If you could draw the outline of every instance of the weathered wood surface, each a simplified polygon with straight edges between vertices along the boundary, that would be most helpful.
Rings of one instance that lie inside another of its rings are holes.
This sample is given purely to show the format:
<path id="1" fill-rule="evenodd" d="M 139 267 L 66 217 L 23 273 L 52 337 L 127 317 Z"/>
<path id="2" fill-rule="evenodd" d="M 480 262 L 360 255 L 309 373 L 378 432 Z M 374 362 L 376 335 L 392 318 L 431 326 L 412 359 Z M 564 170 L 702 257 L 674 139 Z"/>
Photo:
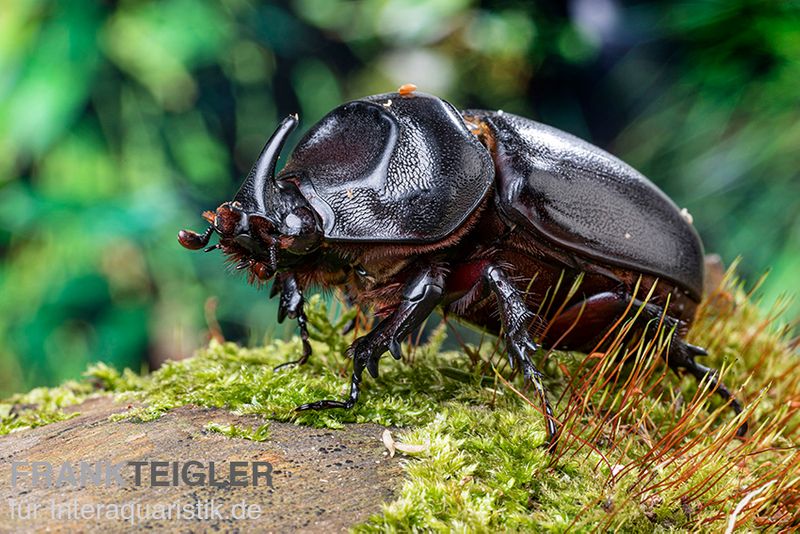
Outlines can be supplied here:
<path id="1" fill-rule="evenodd" d="M 390 500 L 401 479 L 398 458 L 388 458 L 381 441 L 382 427 L 370 424 L 348 425 L 342 430 L 323 430 L 272 421 L 268 439 L 262 443 L 229 437 L 203 430 L 209 422 L 255 427 L 265 423 L 258 417 L 233 416 L 225 411 L 186 406 L 169 412 L 154 422 L 109 421 L 108 416 L 128 409 L 108 398 L 97 398 L 74 408 L 82 415 L 69 420 L 0 437 L 0 532 L 98 532 L 116 532 L 149 529 L 161 532 L 233 531 L 237 532 L 340 531 L 380 511 L 381 503 Z M 228 475 L 229 461 L 267 461 L 273 466 L 272 489 L 264 485 L 240 487 L 187 486 L 151 487 L 145 468 L 141 487 L 133 484 L 132 468 L 123 470 L 127 484 L 50 487 L 32 487 L 30 467 L 20 466 L 16 487 L 12 487 L 12 462 L 48 462 L 58 469 L 64 461 L 78 467 L 79 462 L 176 461 L 214 462 L 223 479 Z M 72 517 L 64 505 L 75 511 L 86 505 L 97 511 L 99 505 L 145 509 L 148 504 L 152 511 L 174 503 L 207 506 L 212 501 L 224 518 L 143 518 L 132 521 L 105 517 L 86 519 Z M 261 513 L 259 519 L 235 519 L 230 517 L 234 504 L 259 505 Z M 61 505 L 61 517 L 54 517 L 52 504 Z M 36 503 L 41 507 L 34 515 L 26 505 Z M 12 510 L 11 500 L 22 506 Z"/>

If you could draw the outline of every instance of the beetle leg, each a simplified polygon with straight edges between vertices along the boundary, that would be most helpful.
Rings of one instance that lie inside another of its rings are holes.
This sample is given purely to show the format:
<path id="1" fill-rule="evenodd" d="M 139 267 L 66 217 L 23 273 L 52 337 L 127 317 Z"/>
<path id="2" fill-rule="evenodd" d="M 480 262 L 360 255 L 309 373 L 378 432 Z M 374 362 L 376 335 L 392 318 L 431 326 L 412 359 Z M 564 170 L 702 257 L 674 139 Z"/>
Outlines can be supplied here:
<path id="1" fill-rule="evenodd" d="M 543 375 L 536 367 L 527 354 L 537 351 L 538 347 L 531 338 L 528 329 L 531 321 L 537 317 L 528 307 L 522 295 L 508 279 L 503 271 L 495 265 L 490 265 L 484 271 L 484 276 L 497 299 L 501 317 L 509 360 L 513 369 L 513 360 L 516 359 L 521 365 L 525 379 L 532 383 L 539 397 L 544 410 L 547 436 L 545 445 L 552 451 L 557 441 L 558 432 L 550 403 L 547 396 L 547 392 L 542 380 Z"/>
<path id="2" fill-rule="evenodd" d="M 383 320 L 367 334 L 355 340 L 348 350 L 348 355 L 353 358 L 354 362 L 349 398 L 345 401 L 323 400 L 302 405 L 296 408 L 297 411 L 337 408 L 351 409 L 358 400 L 360 383 L 365 368 L 375 379 L 378 375 L 378 364 L 381 356 L 388 350 L 396 360 L 401 358 L 400 343 L 409 333 L 420 326 L 442 300 L 445 285 L 444 272 L 439 268 L 432 266 L 419 274 L 406 285 L 402 300 L 396 310 L 388 317 Z"/>
<path id="3" fill-rule="evenodd" d="M 726 402 L 728 402 L 732 410 L 738 415 L 743 411 L 741 403 L 735 398 L 731 392 L 719 379 L 719 371 L 702 365 L 695 361 L 695 356 L 707 356 L 707 350 L 687 343 L 675 335 L 671 341 L 669 353 L 666 357 L 669 366 L 677 375 L 679 369 L 684 369 L 694 376 L 698 383 L 707 380 L 711 389 Z M 736 435 L 742 437 L 747 433 L 749 423 L 745 420 L 737 430 Z"/>
<path id="4" fill-rule="evenodd" d="M 719 374 L 717 370 L 698 364 L 695 360 L 696 356 L 707 355 L 707 350 L 687 343 L 678 332 L 677 327 L 679 321 L 673 317 L 666 315 L 664 308 L 652 303 L 645 303 L 642 309 L 644 320 L 657 322 L 664 314 L 664 326 L 668 329 L 674 329 L 668 351 L 663 355 L 670 369 L 680 376 L 680 370 L 684 369 L 694 376 L 699 383 L 704 379 L 709 382 L 710 388 L 714 392 L 730 405 L 731 409 L 738 415 L 743 411 L 740 403 L 731 392 L 719 379 Z M 745 420 L 737 430 L 737 436 L 742 437 L 747 432 L 748 424 Z M 642 307 L 643 303 L 635 298 L 632 305 L 636 308 Z M 632 298 L 627 294 L 627 299 Z"/>
<path id="5" fill-rule="evenodd" d="M 356 325 L 357 321 L 358 315 L 355 315 L 352 319 L 348 320 L 342 328 L 340 332 L 342 336 L 345 336 L 351 332 L 352 332 Z M 353 299 L 349 295 L 345 294 L 344 299 L 347 307 L 351 308 L 355 306 Z"/>
<path id="6" fill-rule="evenodd" d="M 643 326 L 636 330 L 652 336 L 654 326 L 664 314 L 663 328 L 670 330 L 678 326 L 678 320 L 664 313 L 664 308 L 651 302 L 646 303 L 634 298 L 624 291 L 599 293 L 573 305 L 550 322 L 548 333 L 545 338 L 545 344 L 555 339 L 562 339 L 557 349 L 589 351 L 603 335 L 608 317 L 623 315 L 627 309 L 630 317 L 641 310 L 639 320 Z M 697 363 L 694 357 L 707 354 L 704 349 L 687 343 L 675 328 L 668 350 L 663 356 L 670 369 L 678 375 L 684 370 L 690 373 L 699 381 L 708 380 L 712 391 L 728 402 L 736 414 L 742 413 L 742 406 L 725 385 L 720 382 L 717 371 Z M 745 421 L 736 432 L 740 436 L 744 435 L 748 426 Z M 570 333 L 566 340 L 561 336 L 564 332 Z"/>
<path id="7" fill-rule="evenodd" d="M 698 364 L 695 360 L 696 356 L 708 354 L 705 349 L 687 343 L 679 333 L 677 328 L 679 321 L 673 317 L 666 315 L 664 308 L 653 303 L 644 303 L 637 299 L 633 299 L 633 309 L 642 308 L 642 318 L 647 321 L 657 322 L 664 315 L 664 325 L 667 330 L 673 329 L 668 351 L 663 356 L 670 369 L 680 376 L 680 369 L 686 370 L 694 376 L 697 381 L 708 380 L 711 390 L 721 397 L 725 402 L 729 402 L 730 407 L 738 416 L 742 411 L 742 406 L 727 387 L 719 379 L 719 374 L 717 370 Z M 748 424 L 745 420 L 737 430 L 737 436 L 744 436 L 748 428 Z M 632 297 L 625 294 L 625 303 L 629 302 Z"/>
<path id="8" fill-rule="evenodd" d="M 278 313 L 278 322 L 282 323 L 287 316 L 292 319 L 296 319 L 299 326 L 303 349 L 303 353 L 300 359 L 287 362 L 278 366 L 273 370 L 277 371 L 290 365 L 302 365 L 306 363 L 311 355 L 312 351 L 310 344 L 307 323 L 307 319 L 303 309 L 304 301 L 303 295 L 294 275 L 291 273 L 285 273 L 277 276 L 273 284 L 270 296 L 273 297 L 280 291 L 280 297 Z"/>

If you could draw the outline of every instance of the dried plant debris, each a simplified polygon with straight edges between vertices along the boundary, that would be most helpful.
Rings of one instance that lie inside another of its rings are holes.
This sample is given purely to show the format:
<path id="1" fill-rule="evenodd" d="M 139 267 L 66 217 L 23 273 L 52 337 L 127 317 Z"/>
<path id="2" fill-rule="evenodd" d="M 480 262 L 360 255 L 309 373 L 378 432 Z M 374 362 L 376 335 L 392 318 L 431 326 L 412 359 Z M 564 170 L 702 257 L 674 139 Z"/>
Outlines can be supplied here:
<path id="1" fill-rule="evenodd" d="M 389 429 L 385 429 L 382 435 L 382 440 L 387 450 L 390 457 L 394 457 L 397 451 L 410 455 L 422 453 L 430 448 L 430 441 L 428 438 L 424 444 L 414 444 L 399 442 L 395 441 Z"/>

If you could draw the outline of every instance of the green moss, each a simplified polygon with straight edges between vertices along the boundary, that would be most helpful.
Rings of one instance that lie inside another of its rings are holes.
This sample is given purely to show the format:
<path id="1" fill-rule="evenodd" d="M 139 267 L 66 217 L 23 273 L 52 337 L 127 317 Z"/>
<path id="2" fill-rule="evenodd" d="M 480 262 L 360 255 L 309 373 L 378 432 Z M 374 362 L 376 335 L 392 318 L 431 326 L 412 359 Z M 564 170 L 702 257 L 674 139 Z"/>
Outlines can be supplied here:
<path id="1" fill-rule="evenodd" d="M 421 457 L 409 461 L 405 466 L 407 478 L 396 501 L 384 505 L 383 511 L 355 530 L 365 532 L 425 530 L 490 532 L 512 530 L 557 532 L 590 529 L 613 518 L 613 526 L 630 531 L 656 531 L 687 523 L 687 519 L 678 503 L 659 500 L 660 507 L 653 510 L 635 503 L 626 503 L 626 489 L 638 475 L 633 472 L 609 487 L 607 481 L 610 473 L 597 453 L 554 465 L 550 456 L 541 446 L 545 435 L 538 414 L 534 409 L 507 406 L 494 408 L 450 406 L 441 411 L 431 423 L 406 434 L 400 440 L 410 443 L 430 443 L 430 447 Z"/>
<path id="2" fill-rule="evenodd" d="M 724 288 L 710 296 L 689 339 L 712 349 L 708 365 L 725 366 L 726 383 L 747 384 L 746 391 L 762 393 L 758 399 L 750 397 L 751 436 L 746 443 L 732 437 L 738 423 L 709 392 L 691 399 L 698 387 L 691 378 L 678 379 L 664 373 L 659 359 L 665 343 L 634 348 L 631 365 L 614 371 L 612 357 L 589 358 L 575 354 L 553 354 L 543 364 L 558 417 L 565 425 L 556 455 L 550 455 L 541 447 L 545 438 L 543 419 L 524 394 L 520 377 L 508 378 L 503 357 L 491 343 L 457 352 L 440 351 L 445 331 L 442 325 L 426 346 L 405 349 L 407 362 L 383 359 L 380 379 L 365 381 L 361 402 L 352 411 L 294 412 L 296 405 L 324 398 L 343 398 L 349 385 L 348 364 L 340 355 L 352 340 L 338 333 L 347 316 L 331 321 L 321 299 L 312 298 L 308 309 L 314 355 L 307 366 L 274 372 L 274 366 L 297 357 L 302 347 L 298 339 L 251 349 L 213 342 L 190 359 L 168 363 L 144 378 L 99 364 L 90 369 L 84 382 L 50 390 L 42 389 L 12 399 L 2 414 L 2 432 L 44 424 L 69 416 L 61 410 L 100 389 L 137 406 L 115 418 L 149 421 L 178 406 L 192 404 L 319 427 L 338 428 L 353 421 L 405 428 L 394 439 L 407 444 L 428 444 L 424 451 L 402 459 L 406 475 L 396 499 L 355 531 L 455 530 L 460 531 L 530 530 L 554 532 L 615 529 L 642 532 L 723 528 L 738 503 L 769 482 L 757 500 L 752 497 L 735 518 L 740 526 L 787 524 L 800 486 L 794 473 L 800 464 L 797 448 L 800 438 L 798 410 L 800 363 L 787 344 L 785 331 L 750 302 L 741 287 L 729 278 Z M 254 429 L 210 423 L 205 430 L 260 442 L 268 438 L 269 424 Z"/>
<path id="3" fill-rule="evenodd" d="M 205 431 L 218 433 L 233 438 L 240 438 L 260 442 L 266 441 L 269 437 L 269 423 L 264 424 L 254 428 L 241 427 L 237 425 L 224 425 L 216 423 L 209 423 L 204 427 Z"/>
<path id="4" fill-rule="evenodd" d="M 0 403 L 0 435 L 45 425 L 78 416 L 78 412 L 66 413 L 63 408 L 78 404 L 84 400 L 95 390 L 90 384 L 71 381 L 61 386 L 53 388 L 37 388 L 25 394 L 18 394 Z"/>
<path id="5" fill-rule="evenodd" d="M 415 366 L 405 365 L 388 358 L 382 362 L 380 379 L 364 384 L 362 399 L 353 410 L 294 412 L 295 406 L 323 398 L 339 398 L 344 396 L 349 385 L 347 365 L 340 352 L 349 343 L 337 333 L 335 342 L 327 339 L 340 325 L 327 319 L 327 312 L 321 300 L 312 298 L 309 311 L 314 358 L 302 368 L 291 367 L 275 372 L 273 367 L 297 357 L 301 347 L 298 338 L 288 342 L 276 341 L 262 348 L 246 349 L 231 343 L 213 343 L 189 359 L 167 363 L 159 370 L 144 378 L 119 373 L 105 366 L 97 366 L 89 370 L 89 377 L 104 384 L 124 401 L 144 404 L 114 418 L 148 421 L 158 417 L 167 410 L 187 404 L 228 409 L 238 414 L 257 414 L 273 419 L 320 427 L 339 428 L 346 422 L 367 422 L 403 427 L 428 423 L 443 403 L 484 404 L 490 400 L 492 393 L 474 386 L 472 381 L 451 380 L 436 369 L 445 366 L 468 369 L 468 357 L 458 352 L 438 353 L 444 332 L 442 327 L 427 346 L 416 348 Z"/>

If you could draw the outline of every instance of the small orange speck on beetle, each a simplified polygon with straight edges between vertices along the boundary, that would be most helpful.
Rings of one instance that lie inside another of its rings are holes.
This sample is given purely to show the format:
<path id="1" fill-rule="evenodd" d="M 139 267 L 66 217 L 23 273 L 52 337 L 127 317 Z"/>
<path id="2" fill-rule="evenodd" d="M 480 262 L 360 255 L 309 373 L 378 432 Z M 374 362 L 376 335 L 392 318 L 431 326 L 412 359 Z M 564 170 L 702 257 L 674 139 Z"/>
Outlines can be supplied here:
<path id="1" fill-rule="evenodd" d="M 397 92 L 402 96 L 409 96 L 416 91 L 417 87 L 414 83 L 406 83 L 399 87 Z"/>

